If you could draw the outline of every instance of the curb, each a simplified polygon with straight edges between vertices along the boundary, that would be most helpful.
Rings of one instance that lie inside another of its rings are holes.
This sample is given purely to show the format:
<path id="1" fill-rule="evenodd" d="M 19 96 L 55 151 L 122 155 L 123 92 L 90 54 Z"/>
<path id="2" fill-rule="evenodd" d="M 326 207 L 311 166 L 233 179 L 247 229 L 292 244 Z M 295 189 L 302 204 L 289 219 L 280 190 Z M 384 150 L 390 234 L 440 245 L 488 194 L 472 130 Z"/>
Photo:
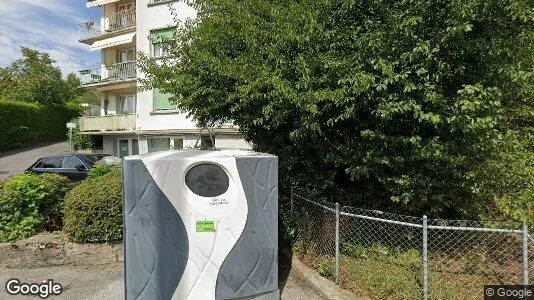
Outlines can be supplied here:
<path id="1" fill-rule="evenodd" d="M 295 271 L 298 277 L 306 281 L 312 288 L 316 290 L 319 294 L 327 299 L 334 300 L 344 300 L 369 299 L 365 297 L 361 297 L 349 291 L 343 289 L 334 283 L 325 278 L 321 276 L 315 271 L 311 269 L 300 261 L 295 255 L 290 256 L 290 254 L 287 248 L 285 248 L 280 251 L 286 257 L 291 258 L 291 269 Z"/>

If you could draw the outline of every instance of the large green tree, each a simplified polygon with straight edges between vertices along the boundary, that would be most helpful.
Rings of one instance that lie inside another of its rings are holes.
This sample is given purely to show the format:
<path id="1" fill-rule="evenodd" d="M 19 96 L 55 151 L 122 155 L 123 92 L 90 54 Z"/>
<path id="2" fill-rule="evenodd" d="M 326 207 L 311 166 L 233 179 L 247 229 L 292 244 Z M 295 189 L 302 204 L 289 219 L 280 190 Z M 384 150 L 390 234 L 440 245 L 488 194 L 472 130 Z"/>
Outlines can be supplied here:
<path id="1" fill-rule="evenodd" d="M 81 87 L 81 82 L 74 74 L 70 74 L 65 78 L 62 77 L 61 70 L 53 64 L 57 61 L 52 59 L 48 53 L 42 52 L 26 47 L 20 47 L 22 58 L 16 60 L 8 67 L 0 69 L 0 98 L 28 102 L 34 102 L 47 105 L 54 104 L 61 104 L 75 100 L 86 93 Z"/>
<path id="2" fill-rule="evenodd" d="M 179 107 L 188 111 L 203 125 L 232 119 L 257 149 L 279 155 L 282 184 L 295 185 L 316 197 L 323 197 L 354 205 L 450 217 L 474 217 L 486 212 L 493 203 L 498 184 L 495 159 L 502 158 L 502 146 L 528 136 L 524 114 L 532 114 L 534 66 L 534 10 L 531 2 L 520 0 L 394 0 L 242 0 L 198 0 L 192 3 L 198 11 L 198 19 L 180 25 L 172 49 L 172 60 L 155 61 L 142 54 L 141 70 L 148 76 L 141 82 L 146 88 L 155 87 L 172 94 Z"/>

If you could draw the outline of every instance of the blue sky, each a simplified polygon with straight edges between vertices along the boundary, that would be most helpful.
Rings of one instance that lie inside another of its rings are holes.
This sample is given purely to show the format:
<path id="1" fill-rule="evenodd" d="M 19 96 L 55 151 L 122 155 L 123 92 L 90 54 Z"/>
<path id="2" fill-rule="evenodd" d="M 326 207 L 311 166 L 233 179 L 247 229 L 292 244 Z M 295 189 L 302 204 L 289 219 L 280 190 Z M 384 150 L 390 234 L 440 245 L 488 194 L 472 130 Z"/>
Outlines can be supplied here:
<path id="1" fill-rule="evenodd" d="M 100 51 L 90 52 L 89 46 L 78 42 L 79 35 L 77 25 L 86 20 L 99 18 L 100 8 L 85 8 L 86 0 L 1 0 L 0 9 L 0 67 L 5 67 L 20 56 L 19 46 L 25 46 L 47 52 L 57 61 L 56 65 L 62 69 L 63 75 L 100 64 Z"/>

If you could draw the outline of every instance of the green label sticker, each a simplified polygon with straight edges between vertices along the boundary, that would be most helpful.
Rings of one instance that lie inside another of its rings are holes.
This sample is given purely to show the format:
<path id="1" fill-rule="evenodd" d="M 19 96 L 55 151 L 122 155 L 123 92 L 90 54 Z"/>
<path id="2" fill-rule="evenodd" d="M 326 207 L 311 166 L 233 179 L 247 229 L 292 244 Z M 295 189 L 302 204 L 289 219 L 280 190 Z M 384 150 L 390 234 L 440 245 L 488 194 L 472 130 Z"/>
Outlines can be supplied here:
<path id="1" fill-rule="evenodd" d="M 215 230 L 214 221 L 197 221 L 196 224 L 196 232 L 215 232 Z"/>

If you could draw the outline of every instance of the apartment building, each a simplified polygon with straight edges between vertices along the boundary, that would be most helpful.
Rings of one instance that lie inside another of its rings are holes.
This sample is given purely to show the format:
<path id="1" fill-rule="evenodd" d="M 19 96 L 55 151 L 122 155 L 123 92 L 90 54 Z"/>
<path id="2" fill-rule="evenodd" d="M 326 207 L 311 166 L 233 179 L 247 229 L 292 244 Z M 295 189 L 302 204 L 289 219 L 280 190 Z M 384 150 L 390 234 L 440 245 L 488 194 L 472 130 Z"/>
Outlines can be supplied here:
<path id="1" fill-rule="evenodd" d="M 212 146 L 219 148 L 250 148 L 235 127 L 229 124 L 213 129 L 210 135 L 207 130 L 201 131 L 187 115 L 176 110 L 174 105 L 169 102 L 169 96 L 156 89 L 142 92 L 137 90 L 137 79 L 144 75 L 137 70 L 136 59 L 138 50 L 148 54 L 155 60 L 165 58 L 168 52 L 163 41 L 173 36 L 173 31 L 177 26 L 169 7 L 171 5 L 179 21 L 196 17 L 196 11 L 182 1 L 170 0 L 88 0 L 86 6 L 90 9 L 100 9 L 102 18 L 95 20 L 88 20 L 79 25 L 80 42 L 89 45 L 90 51 L 101 51 L 101 64 L 91 69 L 80 70 L 79 74 L 83 85 L 100 95 L 101 109 L 99 116 L 88 116 L 80 118 L 78 123 L 82 134 L 103 136 L 103 152 L 121 157 L 139 153 L 145 153 L 170 149 L 181 149 L 197 145 Z"/>

